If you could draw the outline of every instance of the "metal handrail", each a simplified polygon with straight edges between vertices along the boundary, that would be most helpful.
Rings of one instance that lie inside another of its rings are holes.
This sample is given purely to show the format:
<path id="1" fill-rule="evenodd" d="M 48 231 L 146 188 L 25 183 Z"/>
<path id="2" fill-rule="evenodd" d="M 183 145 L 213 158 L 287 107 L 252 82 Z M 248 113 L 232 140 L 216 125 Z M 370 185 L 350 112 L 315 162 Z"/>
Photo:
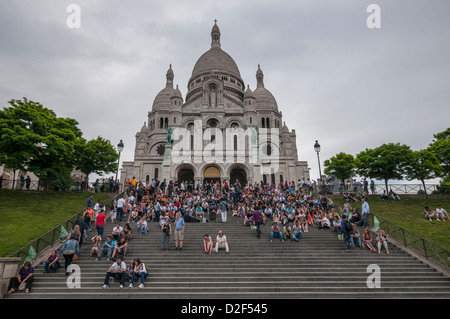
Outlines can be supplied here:
<path id="1" fill-rule="evenodd" d="M 400 195 L 411 195 L 424 194 L 424 188 L 422 184 L 408 184 L 389 184 L 386 193 L 387 195 L 392 188 L 392 191 Z M 320 185 L 326 193 L 333 193 L 337 194 L 345 192 L 349 192 L 353 191 L 360 192 L 364 192 L 364 187 L 360 183 L 358 184 L 342 186 L 338 184 L 324 185 Z M 367 190 L 368 194 L 381 196 L 386 188 L 384 184 L 374 184 L 373 192 L 369 184 Z M 425 188 L 427 193 L 430 194 L 438 189 L 439 184 L 434 184 L 426 183 Z"/>
<path id="2" fill-rule="evenodd" d="M 69 225 L 73 224 L 77 219 L 78 221 L 83 214 L 84 216 L 85 209 L 84 209 L 68 219 L 41 236 L 29 244 L 20 249 L 12 254 L 11 253 L 11 257 L 18 257 L 22 259 L 21 263 L 26 259 L 29 253 L 30 247 L 34 249 L 37 254 L 50 246 L 51 248 L 57 242 L 59 241 L 61 234 L 61 227 L 64 226 L 64 228 L 68 229 Z M 112 209 L 116 200 L 124 194 L 120 193 L 112 199 L 105 204 L 106 209 Z"/>
<path id="3" fill-rule="evenodd" d="M 95 182 L 87 182 L 86 190 L 82 189 L 82 184 L 74 182 L 65 183 L 59 186 L 56 190 L 70 191 L 77 192 L 94 192 L 109 193 L 116 192 L 120 193 L 123 189 L 123 182 L 118 185 L 119 191 L 115 187 L 111 191 L 109 183 L 105 181 L 104 185 L 104 189 L 105 190 L 101 191 L 102 187 L 102 183 L 97 183 L 97 187 Z M 40 191 L 45 189 L 45 186 L 38 180 L 31 180 L 29 184 L 18 179 L 13 180 L 11 179 L 3 179 L 0 189 L 28 190 Z M 55 188 L 53 186 L 52 190 Z"/>
<path id="4" fill-rule="evenodd" d="M 374 217 L 378 218 L 380 228 L 384 230 L 389 236 L 403 244 L 404 246 L 412 249 L 424 256 L 427 259 L 431 259 L 442 266 L 446 267 L 448 269 L 450 266 L 450 251 L 402 227 L 387 220 L 382 217 L 370 213 L 369 218 L 371 225 L 374 225 Z"/>

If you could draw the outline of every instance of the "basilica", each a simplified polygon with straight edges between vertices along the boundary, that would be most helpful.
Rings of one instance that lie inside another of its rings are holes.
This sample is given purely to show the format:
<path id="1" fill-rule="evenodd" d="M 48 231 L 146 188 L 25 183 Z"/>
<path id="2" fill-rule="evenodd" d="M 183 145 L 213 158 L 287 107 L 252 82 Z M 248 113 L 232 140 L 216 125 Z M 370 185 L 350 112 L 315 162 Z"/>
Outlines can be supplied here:
<path id="1" fill-rule="evenodd" d="M 282 114 L 273 95 L 264 85 L 264 75 L 259 64 L 256 73 L 256 87 L 253 91 L 243 80 L 238 67 L 232 57 L 222 49 L 220 30 L 216 21 L 211 32 L 211 47 L 196 62 L 187 85 L 188 90 L 185 98 L 174 83 L 174 73 L 171 64 L 166 74 L 166 85 L 155 97 L 147 120 L 137 134 L 133 161 L 124 161 L 122 167 L 120 181 L 135 177 L 138 181 L 149 182 L 157 178 L 158 180 L 191 182 L 196 185 L 205 181 L 215 181 L 233 183 L 237 181 L 244 185 L 248 183 L 255 183 L 275 184 L 302 180 L 309 178 L 309 169 L 306 161 L 299 161 L 295 130 L 290 131 L 283 121 Z"/>

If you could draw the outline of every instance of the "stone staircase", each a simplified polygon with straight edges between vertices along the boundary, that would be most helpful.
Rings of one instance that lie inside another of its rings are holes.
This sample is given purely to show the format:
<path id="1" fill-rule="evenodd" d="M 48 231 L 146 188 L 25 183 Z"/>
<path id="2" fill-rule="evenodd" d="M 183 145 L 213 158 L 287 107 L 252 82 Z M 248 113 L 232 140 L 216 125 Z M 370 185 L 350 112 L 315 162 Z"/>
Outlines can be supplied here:
<path id="1" fill-rule="evenodd" d="M 150 222 L 148 235 L 138 235 L 136 224 L 130 223 L 134 237 L 129 243 L 129 251 L 124 260 L 128 265 L 134 258 L 139 258 L 146 263 L 149 273 L 144 288 L 128 288 L 128 283 L 120 290 L 118 281 L 111 283 L 109 289 L 102 288 L 106 271 L 112 263 L 103 259 L 98 261 L 88 255 L 92 244 L 83 244 L 78 262 L 81 270 L 81 288 L 68 289 L 62 267 L 55 273 L 44 274 L 42 264 L 36 267 L 34 283 L 30 295 L 20 292 L 7 296 L 7 298 L 104 298 L 108 296 L 125 298 L 150 298 L 202 299 L 293 298 L 450 298 L 450 279 L 390 243 L 390 256 L 384 251 L 379 255 L 366 249 L 353 248 L 351 252 L 346 251 L 344 242 L 338 240 L 334 230 L 309 229 L 300 242 L 283 242 L 277 237 L 270 243 L 270 225 L 262 225 L 262 238 L 258 239 L 254 230 L 242 225 L 243 219 L 229 216 L 227 223 L 212 222 L 204 223 L 187 222 L 183 249 L 181 253 L 175 250 L 174 234 L 171 238 L 171 250 L 161 252 L 161 233 L 157 222 Z M 220 229 L 227 236 L 230 247 L 229 255 L 222 249 L 218 254 L 206 255 L 203 251 L 203 234 L 209 234 L 214 240 Z M 367 270 L 370 264 L 379 265 L 381 273 L 381 288 L 367 288 L 367 278 L 373 273 Z M 105 234 L 111 231 L 113 224 L 107 223 Z"/>

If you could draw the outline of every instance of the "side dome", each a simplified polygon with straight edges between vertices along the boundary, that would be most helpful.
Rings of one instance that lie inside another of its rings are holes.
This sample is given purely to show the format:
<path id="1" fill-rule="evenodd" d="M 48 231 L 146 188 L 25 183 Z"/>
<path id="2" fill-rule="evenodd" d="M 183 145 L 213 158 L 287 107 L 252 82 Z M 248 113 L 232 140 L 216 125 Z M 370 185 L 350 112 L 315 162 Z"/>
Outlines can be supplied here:
<path id="1" fill-rule="evenodd" d="M 278 106 L 275 98 L 270 91 L 263 87 L 259 87 L 261 88 L 256 88 L 253 92 L 256 102 L 258 106 L 267 107 L 274 107 L 278 108 Z"/>
<path id="2" fill-rule="evenodd" d="M 175 95 L 175 90 L 171 87 L 166 87 L 158 93 L 154 100 L 153 104 L 153 108 L 168 107 L 172 106 L 171 105 L 171 100 L 170 102 L 171 97 Z"/>
<path id="3" fill-rule="evenodd" d="M 179 89 L 178 84 L 174 90 L 174 92 L 172 96 L 172 97 L 176 98 L 183 99 L 183 97 L 181 91 Z"/>
<path id="4" fill-rule="evenodd" d="M 253 92 L 253 94 L 256 100 L 256 103 L 258 107 L 269 108 L 274 108 L 278 109 L 278 106 L 276 100 L 270 91 L 265 88 L 264 85 L 264 80 L 263 82 L 264 75 L 260 67 L 260 65 L 258 65 L 258 69 L 256 73 L 257 83 L 257 87 Z"/>
<path id="5" fill-rule="evenodd" d="M 159 108 L 170 108 L 171 104 L 171 97 L 175 95 L 176 93 L 175 89 L 173 87 L 173 81 L 174 75 L 171 64 L 170 67 L 166 74 L 166 87 L 159 92 L 156 96 L 153 103 L 152 109 Z"/>

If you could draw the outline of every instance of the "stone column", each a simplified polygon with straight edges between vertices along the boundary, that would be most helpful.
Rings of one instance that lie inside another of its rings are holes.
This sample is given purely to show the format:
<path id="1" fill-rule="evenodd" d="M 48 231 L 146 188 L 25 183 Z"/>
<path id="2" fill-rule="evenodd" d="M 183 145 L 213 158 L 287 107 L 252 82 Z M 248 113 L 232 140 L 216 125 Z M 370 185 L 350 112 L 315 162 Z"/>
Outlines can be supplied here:
<path id="1" fill-rule="evenodd" d="M 165 178 L 166 180 L 167 185 L 172 179 L 171 168 L 171 157 L 172 145 L 166 145 L 165 148 L 164 158 L 163 160 L 161 172 L 161 176 L 160 180 L 162 180 L 162 182 Z"/>
<path id="2" fill-rule="evenodd" d="M 3 298 L 7 291 L 7 288 L 9 284 L 10 279 L 16 276 L 18 272 L 19 268 L 19 263 L 21 262 L 21 258 L 15 257 L 6 257 L 4 258 L 0 258 L 0 299 Z"/>

